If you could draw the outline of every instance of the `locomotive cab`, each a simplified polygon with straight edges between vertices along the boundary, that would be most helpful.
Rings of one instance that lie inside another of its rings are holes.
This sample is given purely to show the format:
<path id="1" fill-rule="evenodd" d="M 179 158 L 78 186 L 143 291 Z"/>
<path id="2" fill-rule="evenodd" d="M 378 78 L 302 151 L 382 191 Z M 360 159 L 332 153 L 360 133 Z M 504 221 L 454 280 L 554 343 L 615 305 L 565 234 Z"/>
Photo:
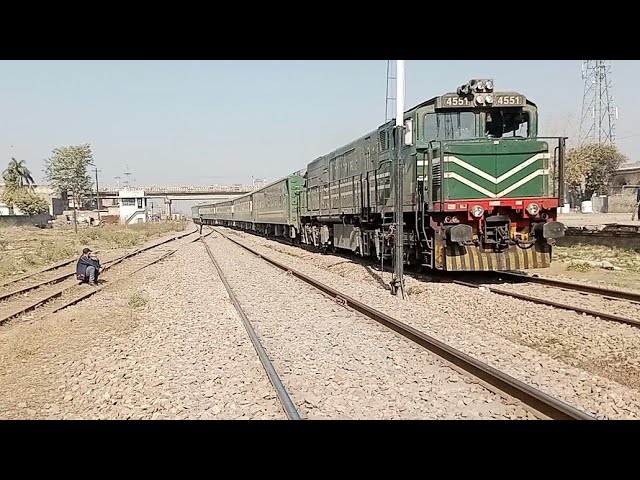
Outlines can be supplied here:
<path id="1" fill-rule="evenodd" d="M 551 245 L 555 239 L 564 235 L 564 227 L 557 219 L 557 211 L 562 195 L 561 173 L 563 169 L 565 138 L 542 138 L 537 136 L 538 124 L 537 107 L 518 92 L 494 92 L 492 79 L 470 81 L 453 93 L 437 97 L 434 102 L 418 110 L 418 136 L 416 144 L 416 163 L 417 179 L 425 214 L 424 237 L 432 236 L 436 244 L 431 255 L 426 255 L 430 268 L 478 270 L 493 269 L 497 266 L 512 268 L 514 262 L 525 268 L 550 265 Z M 555 148 L 550 149 L 550 140 L 557 141 Z"/>

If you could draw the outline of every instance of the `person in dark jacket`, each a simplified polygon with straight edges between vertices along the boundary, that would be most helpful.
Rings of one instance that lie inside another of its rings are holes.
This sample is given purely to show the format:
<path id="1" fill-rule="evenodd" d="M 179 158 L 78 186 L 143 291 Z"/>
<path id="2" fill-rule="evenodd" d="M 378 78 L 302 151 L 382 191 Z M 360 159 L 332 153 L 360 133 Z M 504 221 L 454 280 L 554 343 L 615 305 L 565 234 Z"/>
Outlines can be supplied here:
<path id="1" fill-rule="evenodd" d="M 84 248 L 81 256 L 78 260 L 76 270 L 76 276 L 82 283 L 87 282 L 92 286 L 96 286 L 101 266 L 98 258 L 92 255 L 92 251 L 88 248 Z"/>
<path id="2" fill-rule="evenodd" d="M 633 210 L 631 220 L 634 221 L 637 214 L 638 220 L 640 220 L 640 189 L 639 187 L 636 191 L 636 203 Z"/>

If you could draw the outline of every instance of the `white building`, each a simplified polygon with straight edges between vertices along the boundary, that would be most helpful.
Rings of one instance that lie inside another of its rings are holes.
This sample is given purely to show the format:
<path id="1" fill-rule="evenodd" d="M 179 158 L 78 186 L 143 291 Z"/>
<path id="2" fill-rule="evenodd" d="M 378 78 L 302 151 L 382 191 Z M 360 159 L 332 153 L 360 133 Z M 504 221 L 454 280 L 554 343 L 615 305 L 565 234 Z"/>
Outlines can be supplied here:
<path id="1" fill-rule="evenodd" d="M 1 202 L 0 203 L 0 216 L 7 216 L 12 214 L 11 209 L 11 207 Z"/>
<path id="2" fill-rule="evenodd" d="M 26 215 L 18 208 L 14 206 L 12 207 L 0 201 L 0 216 L 19 215 Z"/>
<path id="3" fill-rule="evenodd" d="M 143 190 L 132 190 L 124 189 L 119 191 L 119 207 L 120 221 L 125 224 L 139 223 L 143 223 L 147 221 L 147 201 Z"/>

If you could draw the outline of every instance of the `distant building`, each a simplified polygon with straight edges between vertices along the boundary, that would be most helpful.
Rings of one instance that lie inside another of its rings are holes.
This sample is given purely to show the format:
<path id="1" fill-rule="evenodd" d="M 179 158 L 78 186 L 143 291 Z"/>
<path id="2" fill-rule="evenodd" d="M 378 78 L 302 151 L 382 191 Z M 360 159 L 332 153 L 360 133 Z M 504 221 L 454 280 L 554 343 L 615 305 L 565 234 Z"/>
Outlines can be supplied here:
<path id="1" fill-rule="evenodd" d="M 46 185 L 34 185 L 34 192 L 44 199 L 48 205 L 50 215 L 54 216 L 62 214 L 67 203 L 67 198 L 62 198 L 56 193 L 54 189 Z M 0 216 L 15 215 L 22 215 L 22 213 L 17 209 L 5 204 L 0 199 Z M 0 198 L 4 190 L 4 184 L 0 182 Z"/>
<path id="2" fill-rule="evenodd" d="M 609 183 L 609 188 L 610 194 L 618 195 L 623 194 L 634 194 L 640 185 L 640 162 L 626 164 L 619 168 L 612 176 Z"/>
<path id="3" fill-rule="evenodd" d="M 119 200 L 119 209 L 120 221 L 125 224 L 140 223 L 145 223 L 147 220 L 147 199 L 143 190 L 135 190 L 123 189 L 118 192 Z"/>

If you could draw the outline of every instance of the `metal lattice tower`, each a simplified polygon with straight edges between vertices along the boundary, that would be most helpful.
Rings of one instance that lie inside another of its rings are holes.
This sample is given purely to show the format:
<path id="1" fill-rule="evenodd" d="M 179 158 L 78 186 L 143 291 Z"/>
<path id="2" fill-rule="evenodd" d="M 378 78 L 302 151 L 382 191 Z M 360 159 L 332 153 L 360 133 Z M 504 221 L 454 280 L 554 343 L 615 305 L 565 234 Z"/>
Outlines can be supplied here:
<path id="1" fill-rule="evenodd" d="M 610 60 L 587 60 L 582 63 L 582 77 L 584 81 L 584 90 L 579 137 L 580 146 L 586 143 L 615 143 L 615 121 L 618 117 L 618 108 L 613 106 L 612 72 Z"/>
<path id="2" fill-rule="evenodd" d="M 124 182 L 125 189 L 130 187 L 130 181 L 131 173 L 127 164 L 126 170 L 124 173 L 124 174 L 126 178 Z"/>
<path id="3" fill-rule="evenodd" d="M 387 65 L 386 97 L 385 110 L 385 123 L 389 122 L 395 117 L 396 103 L 396 90 L 397 70 L 396 61 L 388 60 Z"/>

